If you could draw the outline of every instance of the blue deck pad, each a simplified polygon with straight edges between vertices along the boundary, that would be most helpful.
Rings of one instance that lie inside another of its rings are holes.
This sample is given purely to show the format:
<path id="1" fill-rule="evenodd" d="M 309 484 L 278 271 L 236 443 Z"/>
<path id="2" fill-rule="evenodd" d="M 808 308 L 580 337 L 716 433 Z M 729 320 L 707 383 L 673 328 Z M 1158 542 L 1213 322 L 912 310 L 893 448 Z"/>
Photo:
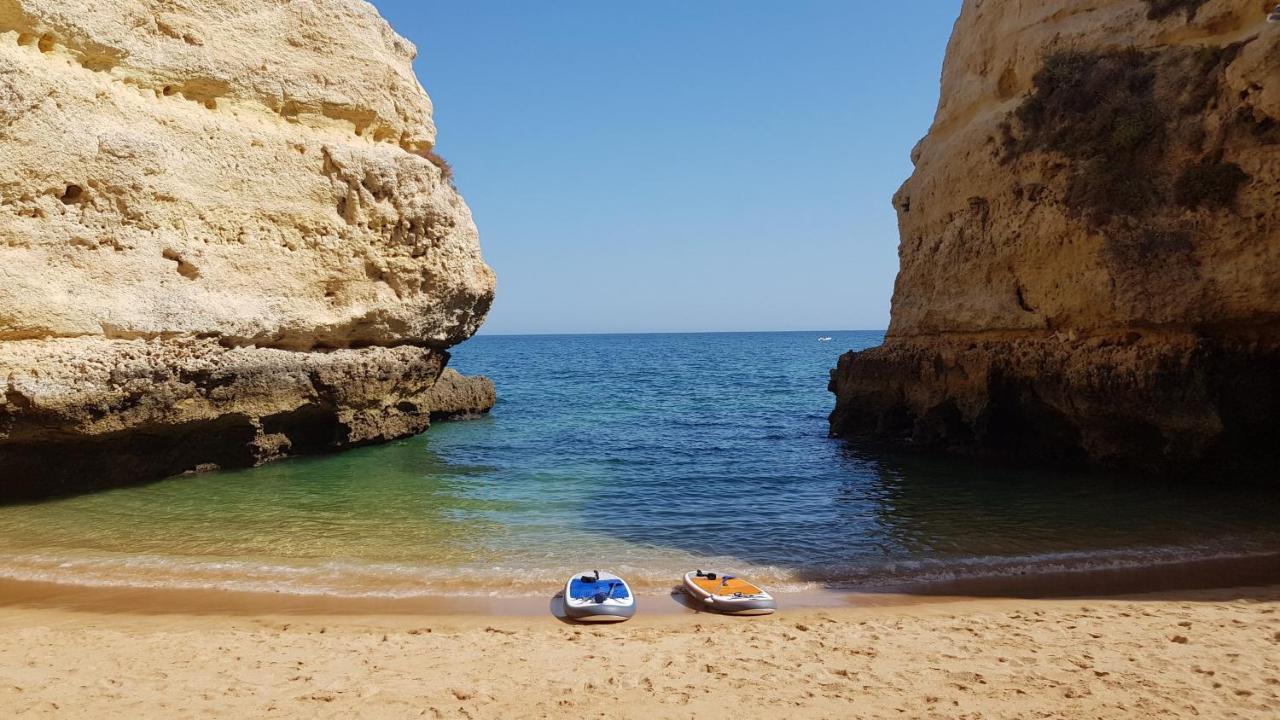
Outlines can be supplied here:
<path id="1" fill-rule="evenodd" d="M 611 581 L 603 579 L 591 582 L 584 582 L 580 576 L 572 580 L 570 584 L 570 598 L 575 599 L 588 599 L 599 593 L 609 593 L 611 584 L 613 584 L 611 599 L 617 600 L 629 598 L 628 588 L 618 580 Z"/>

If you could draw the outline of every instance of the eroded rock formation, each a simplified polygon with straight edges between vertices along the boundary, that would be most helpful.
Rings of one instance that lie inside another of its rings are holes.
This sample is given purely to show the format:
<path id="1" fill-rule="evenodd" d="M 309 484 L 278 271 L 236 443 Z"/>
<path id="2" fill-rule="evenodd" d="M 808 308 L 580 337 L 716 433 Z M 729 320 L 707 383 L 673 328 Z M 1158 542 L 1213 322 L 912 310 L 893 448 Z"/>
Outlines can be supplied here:
<path id="1" fill-rule="evenodd" d="M 434 385 L 428 395 L 427 402 L 432 420 L 468 419 L 477 417 L 491 411 L 497 400 L 496 389 L 492 380 L 484 376 L 464 376 L 451 369 L 446 369 Z"/>
<path id="2" fill-rule="evenodd" d="M 447 348 L 474 334 L 493 300 L 494 276 L 482 260 L 475 225 L 434 145 L 431 105 L 410 66 L 416 51 L 361 0 L 131 0 L 106 4 L 79 0 L 0 0 L 0 495 L 42 495 L 168 475 L 205 466 L 247 465 L 287 454 L 390 439 L 426 429 L 432 409 L 428 397 L 448 358 Z"/>
<path id="3" fill-rule="evenodd" d="M 901 228 L 900 262 L 889 332 L 883 347 L 844 356 L 831 377 L 838 404 L 830 420 L 834 435 L 887 437 L 954 451 L 1123 467 L 1164 475 L 1193 475 L 1212 481 L 1241 475 L 1273 480 L 1280 465 L 1280 26 L 1264 22 L 1271 3 L 1248 0 L 1085 0 L 1049 3 L 967 0 L 947 52 L 938 117 L 912 156 L 917 168 L 895 197 Z"/>

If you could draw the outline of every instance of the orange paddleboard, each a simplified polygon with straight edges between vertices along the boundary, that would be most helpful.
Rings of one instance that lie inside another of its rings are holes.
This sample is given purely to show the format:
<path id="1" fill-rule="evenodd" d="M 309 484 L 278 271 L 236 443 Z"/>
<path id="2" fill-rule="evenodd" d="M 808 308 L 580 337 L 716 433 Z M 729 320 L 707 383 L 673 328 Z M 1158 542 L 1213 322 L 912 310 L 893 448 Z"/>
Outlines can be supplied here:
<path id="1" fill-rule="evenodd" d="M 684 589 L 687 594 L 709 611 L 737 615 L 761 615 L 773 613 L 777 607 L 775 599 L 765 590 L 754 584 L 736 576 L 713 572 L 704 572 L 699 570 L 686 573 L 684 577 Z"/>

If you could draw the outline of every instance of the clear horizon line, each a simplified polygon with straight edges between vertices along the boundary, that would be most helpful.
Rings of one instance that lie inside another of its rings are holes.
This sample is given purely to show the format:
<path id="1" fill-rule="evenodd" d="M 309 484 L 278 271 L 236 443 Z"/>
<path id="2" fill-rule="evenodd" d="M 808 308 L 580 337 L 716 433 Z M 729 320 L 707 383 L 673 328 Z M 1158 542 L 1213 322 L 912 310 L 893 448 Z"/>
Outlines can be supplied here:
<path id="1" fill-rule="evenodd" d="M 493 332 L 479 331 L 472 337 L 481 337 L 485 336 L 496 337 L 553 336 L 630 335 L 692 335 L 713 334 L 812 333 L 816 334 L 829 333 L 844 333 L 887 332 L 887 329 L 801 329 L 799 330 L 694 330 L 672 331 L 544 331 L 522 332 Z"/>

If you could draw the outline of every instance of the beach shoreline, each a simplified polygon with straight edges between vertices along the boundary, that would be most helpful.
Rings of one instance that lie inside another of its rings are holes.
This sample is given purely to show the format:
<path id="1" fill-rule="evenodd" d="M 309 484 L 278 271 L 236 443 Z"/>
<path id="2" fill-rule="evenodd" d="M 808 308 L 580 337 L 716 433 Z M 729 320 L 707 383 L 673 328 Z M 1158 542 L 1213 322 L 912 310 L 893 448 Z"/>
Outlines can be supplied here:
<path id="1" fill-rule="evenodd" d="M 750 619 L 703 614 L 650 612 L 620 626 L 577 626 L 544 614 L 277 613 L 159 613 L 145 607 L 107 612 L 4 604 L 0 612 L 0 715 L 15 717 L 474 717 L 542 717 L 606 713 L 611 717 L 818 717 L 1264 717 L 1280 711 L 1280 585 L 1081 599 L 957 598 L 888 605 L 811 608 L 786 607 L 774 616 Z"/>
<path id="2" fill-rule="evenodd" d="M 101 613 L 166 614 L 249 616 L 265 614 L 355 616 L 445 616 L 468 615 L 527 617 L 560 615 L 558 585 L 548 584 L 543 594 L 498 587 L 486 594 L 475 590 L 407 595 L 306 593 L 134 585 L 127 580 L 107 585 L 0 578 L 0 608 L 31 608 Z M 1045 569 L 1034 572 L 947 578 L 926 582 L 868 588 L 809 581 L 805 590 L 789 591 L 770 588 L 782 607 L 800 610 L 914 605 L 980 598 L 1056 599 L 1123 596 L 1242 587 L 1280 586 L 1280 553 L 1263 553 L 1229 557 L 1195 558 L 1139 565 L 1077 569 Z M 635 589 L 642 614 L 679 615 L 696 612 L 674 578 L 669 588 L 643 584 Z"/>

